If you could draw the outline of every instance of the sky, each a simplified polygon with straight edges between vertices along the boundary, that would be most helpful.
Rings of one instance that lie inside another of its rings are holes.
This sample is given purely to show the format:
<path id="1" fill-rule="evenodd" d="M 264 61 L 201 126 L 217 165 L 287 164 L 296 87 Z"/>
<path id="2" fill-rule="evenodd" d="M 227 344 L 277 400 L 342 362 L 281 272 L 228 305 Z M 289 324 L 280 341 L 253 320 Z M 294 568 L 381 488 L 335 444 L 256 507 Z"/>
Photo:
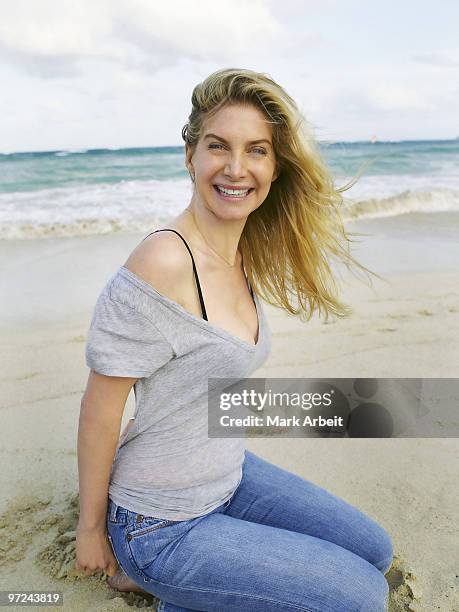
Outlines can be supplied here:
<path id="1" fill-rule="evenodd" d="M 9 152 L 182 145 L 181 130 L 190 111 L 192 88 L 214 71 L 226 67 L 247 68 L 265 73 L 278 82 L 295 100 L 319 141 L 329 141 L 449 139 L 459 136 L 459 40 L 457 34 L 459 3 L 455 0 L 428 1 L 422 0 L 217 0 L 53 0 L 0 0 L 0 76 L 2 87 L 0 102 L 0 152 Z"/>

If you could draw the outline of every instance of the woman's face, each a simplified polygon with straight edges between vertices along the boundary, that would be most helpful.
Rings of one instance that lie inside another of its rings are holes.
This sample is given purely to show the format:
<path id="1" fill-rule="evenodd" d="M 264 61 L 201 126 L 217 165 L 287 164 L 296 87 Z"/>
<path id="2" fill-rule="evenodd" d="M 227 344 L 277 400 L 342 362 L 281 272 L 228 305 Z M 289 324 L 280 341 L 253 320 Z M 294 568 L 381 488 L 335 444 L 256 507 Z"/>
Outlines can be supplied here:
<path id="1" fill-rule="evenodd" d="M 272 182 L 277 178 L 275 155 L 272 142 L 272 129 L 262 112 L 252 105 L 238 105 L 226 105 L 204 123 L 201 135 L 194 152 L 186 147 L 186 164 L 188 169 L 195 177 L 195 194 L 199 204 L 204 206 L 220 218 L 229 220 L 244 219 L 253 211 L 258 208 L 268 195 Z"/>

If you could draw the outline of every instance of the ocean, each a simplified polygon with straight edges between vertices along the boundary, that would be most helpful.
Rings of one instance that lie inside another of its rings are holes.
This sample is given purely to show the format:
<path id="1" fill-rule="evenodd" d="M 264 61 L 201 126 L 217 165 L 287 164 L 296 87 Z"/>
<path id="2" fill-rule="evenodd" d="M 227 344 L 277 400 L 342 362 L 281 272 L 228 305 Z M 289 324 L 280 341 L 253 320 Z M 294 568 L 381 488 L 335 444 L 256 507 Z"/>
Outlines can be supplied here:
<path id="1" fill-rule="evenodd" d="M 71 236 L 126 231 L 145 231 L 157 226 L 187 206 L 191 196 L 191 183 L 184 164 L 184 147 L 164 147 L 49 151 L 0 154 L 0 240 L 23 239 L 53 236 Z M 332 171 L 336 186 L 342 186 L 355 176 L 363 163 L 371 162 L 356 184 L 344 193 L 343 215 L 345 219 L 388 217 L 417 213 L 428 214 L 459 210 L 459 139 L 438 141 L 356 142 L 320 143 L 321 152 Z"/>

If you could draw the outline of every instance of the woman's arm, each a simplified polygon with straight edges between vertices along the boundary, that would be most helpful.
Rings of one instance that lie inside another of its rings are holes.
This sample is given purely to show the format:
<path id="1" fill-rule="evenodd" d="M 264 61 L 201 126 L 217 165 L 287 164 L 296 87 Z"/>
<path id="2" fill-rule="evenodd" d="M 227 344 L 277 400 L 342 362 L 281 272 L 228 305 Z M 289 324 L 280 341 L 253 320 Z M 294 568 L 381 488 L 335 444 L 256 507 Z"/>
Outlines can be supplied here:
<path id="1" fill-rule="evenodd" d="M 78 433 L 78 459 L 80 514 L 77 529 L 77 569 L 83 569 L 87 575 L 98 569 L 116 571 L 116 561 L 106 539 L 106 520 L 109 479 L 114 456 L 119 439 L 121 422 L 127 398 L 136 378 L 104 376 L 90 370 L 86 391 L 82 397 Z"/>

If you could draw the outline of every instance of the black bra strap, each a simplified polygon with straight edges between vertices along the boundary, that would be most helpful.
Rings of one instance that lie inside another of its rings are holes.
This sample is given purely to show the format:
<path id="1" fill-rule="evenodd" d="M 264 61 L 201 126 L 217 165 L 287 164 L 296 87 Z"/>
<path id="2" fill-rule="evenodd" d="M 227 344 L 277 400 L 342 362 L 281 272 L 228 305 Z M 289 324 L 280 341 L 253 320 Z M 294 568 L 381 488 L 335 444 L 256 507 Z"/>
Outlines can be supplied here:
<path id="1" fill-rule="evenodd" d="M 171 231 L 177 234 L 181 238 L 185 245 L 191 257 L 192 261 L 193 269 L 196 280 L 197 287 L 198 291 L 202 314 L 203 318 L 207 321 L 208 320 L 201 288 L 194 259 L 191 251 L 187 243 L 181 234 L 173 229 L 169 229 L 165 228 L 163 229 L 159 229 L 154 231 L 147 235 L 142 241 L 154 233 L 161 231 Z"/>
<path id="2" fill-rule="evenodd" d="M 185 245 L 191 257 L 192 261 L 193 269 L 196 280 L 197 287 L 198 291 L 202 314 L 203 318 L 207 321 L 208 320 L 203 297 L 198 275 L 194 259 L 191 251 L 187 243 L 183 237 L 180 233 L 173 229 L 167 228 L 156 230 L 147 235 L 142 241 L 146 239 L 148 236 L 160 231 L 171 231 L 177 234 L 181 238 Z M 254 299 L 254 295 L 252 287 L 244 268 L 244 273 L 253 299 Z"/>
<path id="3" fill-rule="evenodd" d="M 247 275 L 246 271 L 245 273 L 245 268 L 243 264 L 243 266 L 244 272 L 249 289 L 253 300 L 254 300 L 254 295 L 252 287 Z"/>
<path id="4" fill-rule="evenodd" d="M 254 299 L 254 295 L 252 287 L 250 281 L 249 282 L 246 272 L 245 274 L 246 278 L 249 289 L 253 299 Z"/>

